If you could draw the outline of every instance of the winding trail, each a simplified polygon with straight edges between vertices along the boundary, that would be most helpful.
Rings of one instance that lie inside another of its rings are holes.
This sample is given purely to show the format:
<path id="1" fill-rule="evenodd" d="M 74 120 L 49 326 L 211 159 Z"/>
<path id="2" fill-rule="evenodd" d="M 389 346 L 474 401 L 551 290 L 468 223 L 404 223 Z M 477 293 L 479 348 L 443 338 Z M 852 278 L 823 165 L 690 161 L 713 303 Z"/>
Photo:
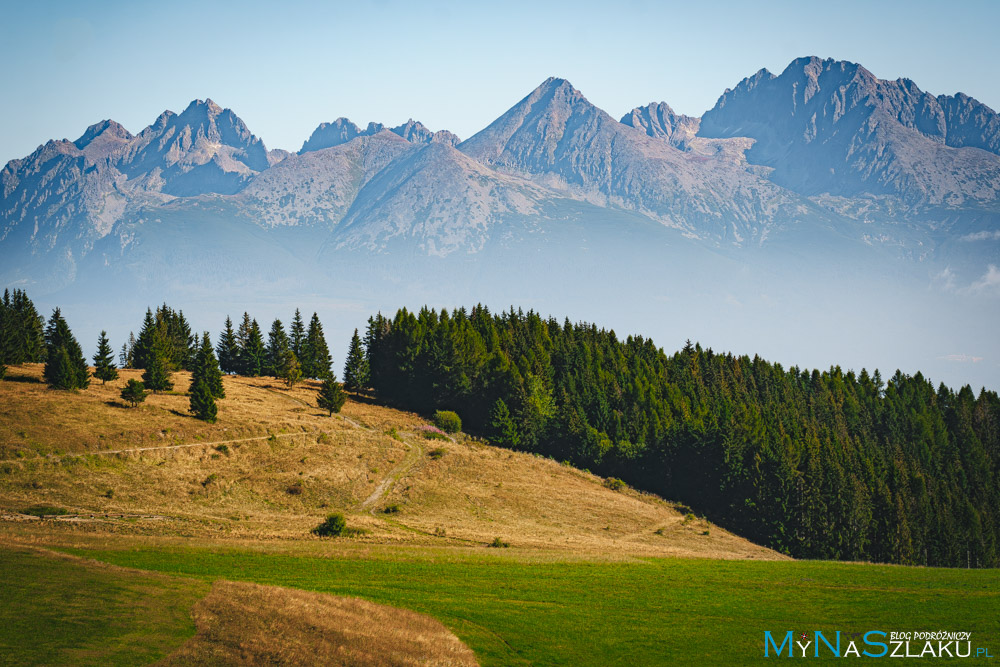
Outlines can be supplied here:
<path id="1" fill-rule="evenodd" d="M 390 471 L 388 475 L 380 482 L 370 496 L 360 504 L 360 509 L 368 510 L 370 514 L 375 514 L 375 504 L 389 493 L 397 481 L 407 473 L 422 457 L 424 453 L 423 447 L 418 443 L 413 443 L 402 441 L 409 449 L 403 461 Z"/>
<path id="2" fill-rule="evenodd" d="M 60 456 L 47 455 L 33 459 L 10 459 L 0 460 L 4 463 L 17 462 L 27 462 L 41 458 L 49 461 L 58 462 L 68 458 L 74 458 L 90 456 L 108 455 L 174 450 L 197 447 L 213 447 L 218 445 L 267 440 L 271 438 L 282 438 L 312 435 L 312 432 L 298 432 L 294 433 L 276 434 L 233 439 L 159 446 L 129 448 L 112 450 L 104 450 L 65 454 Z"/>

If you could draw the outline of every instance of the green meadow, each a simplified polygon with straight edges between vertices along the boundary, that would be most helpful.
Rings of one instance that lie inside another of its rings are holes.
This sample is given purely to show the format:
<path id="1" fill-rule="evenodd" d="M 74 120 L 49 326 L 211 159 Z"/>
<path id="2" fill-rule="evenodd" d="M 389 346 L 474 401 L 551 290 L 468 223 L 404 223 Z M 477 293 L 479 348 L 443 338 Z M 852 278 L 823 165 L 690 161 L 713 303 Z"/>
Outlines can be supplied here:
<path id="1" fill-rule="evenodd" d="M 671 559 L 647 559 L 618 562 L 578 560 L 553 562 L 551 555 L 516 552 L 458 552 L 447 550 L 407 549 L 331 557 L 265 553 L 248 549 L 154 547 L 131 550 L 75 550 L 71 553 L 113 564 L 207 581 L 225 578 L 357 597 L 426 613 L 442 621 L 474 650 L 482 665 L 588 665 L 727 664 L 755 662 L 763 657 L 763 633 L 811 632 L 920 631 L 968 631 L 995 656 L 1000 652 L 1000 581 L 997 570 L 957 570 L 820 562 L 763 562 Z"/>
<path id="2" fill-rule="evenodd" d="M 34 551 L 0 548 L 0 664 L 101 665 L 125 665 L 148 664 L 170 653 L 196 631 L 190 613 L 191 607 L 209 591 L 209 585 L 201 580 L 130 571 Z"/>

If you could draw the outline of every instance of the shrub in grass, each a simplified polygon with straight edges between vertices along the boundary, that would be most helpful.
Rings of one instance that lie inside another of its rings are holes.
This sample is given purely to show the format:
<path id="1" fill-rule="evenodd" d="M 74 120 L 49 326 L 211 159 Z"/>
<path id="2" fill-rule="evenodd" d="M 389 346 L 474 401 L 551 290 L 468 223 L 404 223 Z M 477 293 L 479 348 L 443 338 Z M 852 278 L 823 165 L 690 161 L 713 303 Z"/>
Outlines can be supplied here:
<path id="1" fill-rule="evenodd" d="M 689 512 L 683 517 L 682 525 L 687 525 L 694 521 L 696 518 L 694 514 Z"/>
<path id="2" fill-rule="evenodd" d="M 386 514 L 395 514 L 399 512 L 400 508 L 398 504 L 392 504 L 385 507 L 382 511 Z"/>
<path id="3" fill-rule="evenodd" d="M 441 430 L 436 427 L 424 425 L 417 428 L 417 432 L 426 439 L 433 440 L 448 440 L 448 436 Z"/>
<path id="4" fill-rule="evenodd" d="M 304 490 L 302 483 L 297 481 L 285 489 L 287 494 L 292 495 L 301 495 Z"/>
<path id="5" fill-rule="evenodd" d="M 492 542 L 487 545 L 490 548 L 507 548 L 510 546 L 508 542 L 503 541 L 498 535 Z"/>
<path id="6" fill-rule="evenodd" d="M 462 430 L 462 423 L 460 418 L 456 412 L 452 411 L 436 411 L 433 417 L 433 421 L 436 426 L 447 433 L 456 433 Z"/>
<path id="7" fill-rule="evenodd" d="M 621 479 L 613 477 L 608 477 L 604 482 L 604 486 L 611 490 L 616 491 L 622 491 L 627 486 Z"/>
<path id="8" fill-rule="evenodd" d="M 346 528 L 346 521 L 341 513 L 335 513 L 327 516 L 323 523 L 319 525 L 310 532 L 321 537 L 334 537 L 342 535 Z"/>
<path id="9" fill-rule="evenodd" d="M 442 448 L 436 448 L 428 451 L 428 456 L 432 459 L 437 460 L 442 458 L 446 451 Z"/>
<path id="10" fill-rule="evenodd" d="M 203 487 L 206 487 L 213 483 L 217 479 L 217 475 L 214 473 L 212 473 L 203 481 L 201 483 Z"/>
<path id="11" fill-rule="evenodd" d="M 227 445 L 225 444 L 221 444 L 214 447 L 214 449 L 219 453 L 228 455 L 229 453 L 229 449 Z"/>

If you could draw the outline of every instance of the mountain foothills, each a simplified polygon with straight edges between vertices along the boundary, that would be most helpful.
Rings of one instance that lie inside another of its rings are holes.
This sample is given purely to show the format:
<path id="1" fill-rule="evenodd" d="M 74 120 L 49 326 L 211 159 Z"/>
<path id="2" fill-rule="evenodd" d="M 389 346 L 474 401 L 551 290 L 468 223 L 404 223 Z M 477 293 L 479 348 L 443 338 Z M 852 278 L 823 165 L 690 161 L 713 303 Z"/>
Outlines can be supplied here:
<path id="1" fill-rule="evenodd" d="M 73 283 L 80 270 L 127 265 L 142 244 L 159 245 L 170 233 L 150 224 L 171 211 L 213 206 L 209 226 L 225 224 L 228 244 L 239 245 L 243 237 L 293 226 L 307 237 L 315 260 L 319 248 L 361 248 L 385 251 L 397 240 L 419 255 L 469 254 L 496 243 L 521 242 L 570 218 L 586 230 L 620 211 L 633 213 L 631 225 L 653 224 L 673 243 L 683 238 L 715 248 L 759 247 L 785 235 L 805 234 L 891 248 L 892 253 L 921 258 L 944 252 L 951 240 L 970 235 L 995 236 L 1000 208 L 1000 120 L 995 112 L 965 95 L 933 97 L 908 80 L 882 81 L 855 63 L 804 58 L 794 61 L 777 77 L 764 69 L 726 92 L 702 118 L 677 115 L 665 102 L 636 108 L 618 121 L 593 105 L 567 81 L 550 78 L 477 135 L 463 142 L 448 131 L 432 132 L 415 120 L 391 129 L 375 122 L 362 129 L 344 118 L 319 125 L 297 154 L 269 150 L 232 111 L 198 99 L 179 114 L 167 110 L 136 136 L 111 119 L 91 126 L 77 141 L 49 141 L 27 157 L 9 162 L 1 173 L 0 235 L 4 280 L 53 288 Z"/>

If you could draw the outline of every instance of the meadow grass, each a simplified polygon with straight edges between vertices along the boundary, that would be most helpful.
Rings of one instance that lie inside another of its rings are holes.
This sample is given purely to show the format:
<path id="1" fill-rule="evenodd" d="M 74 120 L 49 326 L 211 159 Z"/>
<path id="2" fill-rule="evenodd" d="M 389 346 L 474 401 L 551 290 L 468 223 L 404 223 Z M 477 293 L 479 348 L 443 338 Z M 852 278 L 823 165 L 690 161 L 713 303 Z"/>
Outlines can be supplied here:
<path id="1" fill-rule="evenodd" d="M 837 632 L 945 630 L 968 631 L 996 654 L 1000 651 L 1000 592 L 996 570 L 973 571 L 819 562 L 761 562 L 696 559 L 649 559 L 618 562 L 552 561 L 506 550 L 423 551 L 417 558 L 400 553 L 400 557 L 320 558 L 226 548 L 142 547 L 132 550 L 72 550 L 77 553 L 115 564 L 210 580 L 239 580 L 357 597 L 422 612 L 441 620 L 473 650 L 482 665 L 576 665 L 737 664 L 755 662 L 763 656 L 763 632 Z"/>
<path id="2" fill-rule="evenodd" d="M 205 581 L 138 572 L 20 549 L 0 548 L 0 572 L 3 576 L 0 597 L 0 664 L 136 665 L 150 663 L 174 651 L 196 632 L 190 613 L 191 606 L 209 591 Z"/>

